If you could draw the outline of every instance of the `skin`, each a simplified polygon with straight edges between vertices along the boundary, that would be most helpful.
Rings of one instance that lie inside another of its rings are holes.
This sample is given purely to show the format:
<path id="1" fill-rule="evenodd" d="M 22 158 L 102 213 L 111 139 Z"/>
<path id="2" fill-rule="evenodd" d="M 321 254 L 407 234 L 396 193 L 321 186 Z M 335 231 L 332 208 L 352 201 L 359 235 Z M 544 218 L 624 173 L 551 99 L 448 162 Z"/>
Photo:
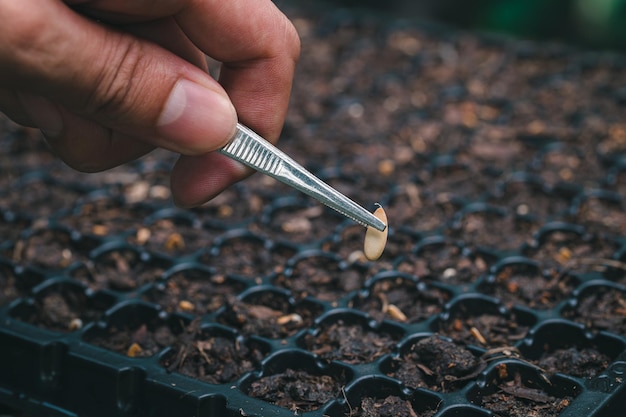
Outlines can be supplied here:
<path id="1" fill-rule="evenodd" d="M 41 129 L 52 150 L 70 166 L 85 172 L 102 171 L 137 158 L 158 146 L 181 154 L 171 174 L 171 186 L 175 202 L 184 207 L 199 205 L 251 173 L 241 165 L 213 151 L 224 145 L 233 133 L 238 119 L 272 142 L 278 139 L 286 114 L 295 66 L 300 52 L 299 38 L 292 24 L 269 0 L 0 0 L 0 21 L 12 23 L 0 25 L 0 110 L 17 123 Z M 222 63 L 218 81 L 207 74 L 206 55 Z"/>

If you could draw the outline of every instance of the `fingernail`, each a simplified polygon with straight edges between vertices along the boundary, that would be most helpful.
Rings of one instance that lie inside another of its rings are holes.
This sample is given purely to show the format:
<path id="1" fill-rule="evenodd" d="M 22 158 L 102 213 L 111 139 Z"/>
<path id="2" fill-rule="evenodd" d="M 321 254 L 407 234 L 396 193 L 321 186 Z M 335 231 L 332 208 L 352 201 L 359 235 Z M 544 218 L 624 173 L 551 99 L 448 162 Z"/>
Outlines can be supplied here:
<path id="1" fill-rule="evenodd" d="M 187 80 L 179 80 L 175 85 L 159 117 L 157 124 L 160 133 L 167 138 L 177 142 L 172 144 L 182 153 L 193 154 L 200 154 L 212 151 L 224 145 L 234 132 L 236 123 L 236 112 L 230 100 L 220 94 L 205 87 Z"/>
<path id="2" fill-rule="evenodd" d="M 42 132 L 47 137 L 52 138 L 60 135 L 63 129 L 63 120 L 60 112 L 57 106 L 50 101 L 40 96 L 34 95 L 27 93 L 18 93 L 19 98 L 22 103 L 25 111 L 32 121 Z"/>

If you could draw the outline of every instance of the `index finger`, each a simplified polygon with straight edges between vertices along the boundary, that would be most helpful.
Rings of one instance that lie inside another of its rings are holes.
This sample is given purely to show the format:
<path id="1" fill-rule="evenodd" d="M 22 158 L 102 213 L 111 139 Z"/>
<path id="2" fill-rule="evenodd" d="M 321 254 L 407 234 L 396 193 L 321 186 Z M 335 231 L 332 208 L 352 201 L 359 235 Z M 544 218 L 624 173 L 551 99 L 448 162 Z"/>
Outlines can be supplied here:
<path id="1" fill-rule="evenodd" d="M 271 0 L 135 0 L 131 2 L 124 0 L 64 0 L 65 2 L 106 20 L 118 22 L 133 22 L 173 16 L 187 37 L 205 54 L 223 63 L 219 81 L 227 92 L 237 110 L 241 120 L 271 141 L 275 141 L 279 135 L 288 105 L 295 65 L 300 52 L 299 38 L 293 25 Z"/>
<path id="2" fill-rule="evenodd" d="M 282 12 L 269 0 L 207 0 L 191 2 L 175 16 L 180 26 L 193 43 L 208 55 L 223 63 L 219 80 L 234 104 L 241 121 L 251 127 L 271 141 L 275 141 L 279 136 L 288 106 L 293 76 L 300 51 L 300 42 L 295 28 Z"/>

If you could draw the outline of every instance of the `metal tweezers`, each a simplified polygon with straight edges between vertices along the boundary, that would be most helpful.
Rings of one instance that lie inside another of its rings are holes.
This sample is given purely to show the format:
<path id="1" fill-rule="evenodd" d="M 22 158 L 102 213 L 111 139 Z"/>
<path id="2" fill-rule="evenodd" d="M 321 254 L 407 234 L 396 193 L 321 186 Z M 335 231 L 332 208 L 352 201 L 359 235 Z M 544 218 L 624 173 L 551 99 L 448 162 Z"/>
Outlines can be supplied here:
<path id="1" fill-rule="evenodd" d="M 270 176 L 312 197 L 365 227 L 372 227 L 380 231 L 384 231 L 387 225 L 367 210 L 316 177 L 287 155 L 250 129 L 238 123 L 236 132 L 227 145 L 220 149 L 219 152 L 260 172 Z"/>

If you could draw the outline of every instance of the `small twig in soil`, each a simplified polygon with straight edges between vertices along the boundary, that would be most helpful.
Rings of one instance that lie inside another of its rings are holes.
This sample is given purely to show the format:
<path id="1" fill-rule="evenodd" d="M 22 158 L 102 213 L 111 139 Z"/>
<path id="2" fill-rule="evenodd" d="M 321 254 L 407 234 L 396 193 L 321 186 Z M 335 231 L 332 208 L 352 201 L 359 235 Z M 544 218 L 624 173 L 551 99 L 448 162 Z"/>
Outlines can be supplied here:
<path id="1" fill-rule="evenodd" d="M 205 343 L 197 342 L 196 342 L 194 346 L 196 347 L 199 353 L 203 358 L 206 362 L 208 366 L 209 365 L 211 364 L 211 360 L 210 359 L 204 350 L 205 346 L 206 348 Z"/>
<path id="2" fill-rule="evenodd" d="M 349 415 L 347 416 L 351 417 L 354 415 L 354 411 L 349 401 L 345 392 L 345 387 L 341 387 L 341 392 L 344 399 L 349 409 Z"/>
<path id="3" fill-rule="evenodd" d="M 408 412 L 411 417 L 418 417 L 418 416 L 415 412 L 410 401 L 407 400 L 406 403 L 407 408 Z"/>

